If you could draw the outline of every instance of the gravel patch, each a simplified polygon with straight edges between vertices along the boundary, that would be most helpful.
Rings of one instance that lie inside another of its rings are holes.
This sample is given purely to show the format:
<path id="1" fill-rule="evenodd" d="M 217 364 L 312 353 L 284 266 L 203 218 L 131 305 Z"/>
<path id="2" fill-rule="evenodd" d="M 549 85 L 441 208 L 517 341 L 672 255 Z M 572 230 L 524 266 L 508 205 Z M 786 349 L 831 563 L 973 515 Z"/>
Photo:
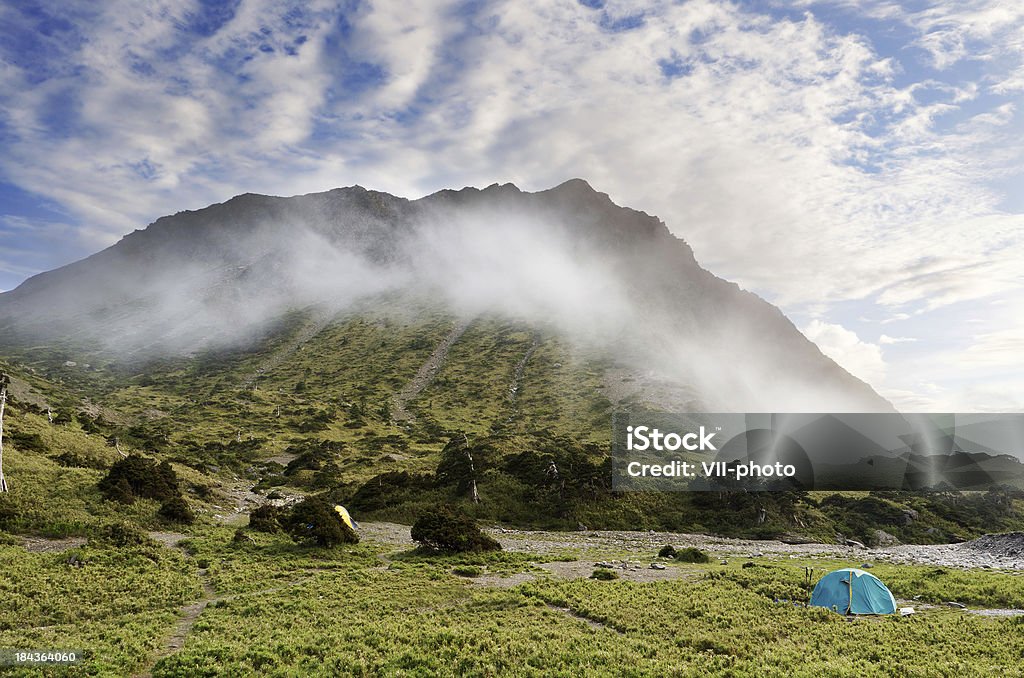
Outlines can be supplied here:
<path id="1" fill-rule="evenodd" d="M 663 545 L 670 544 L 679 547 L 695 547 L 707 552 L 715 558 L 751 558 L 762 557 L 823 558 L 867 562 L 888 562 L 900 564 L 922 564 L 971 569 L 976 568 L 1024 571 L 1024 534 L 987 535 L 971 542 L 943 545 L 904 545 L 876 548 L 817 543 L 795 544 L 772 540 L 733 539 L 696 534 L 630 531 L 601 531 L 559 532 L 498 529 L 489 531 L 509 551 L 536 553 L 554 553 L 568 551 L 582 551 L 586 553 L 632 553 L 650 559 Z"/>
<path id="2" fill-rule="evenodd" d="M 84 546 L 87 542 L 87 538 L 77 537 L 71 537 L 59 539 L 51 539 L 35 537 L 26 537 L 22 543 L 26 551 L 36 553 L 59 553 Z"/>
<path id="3" fill-rule="evenodd" d="M 712 560 L 765 557 L 776 558 L 837 559 L 859 563 L 884 562 L 896 564 L 920 564 L 969 569 L 998 569 L 1024 573 L 1024 532 L 982 536 L 976 540 L 959 544 L 927 545 L 902 545 L 878 548 L 864 548 L 846 545 L 813 543 L 796 544 L 773 540 L 734 539 L 697 534 L 635 531 L 551 531 L 490 528 L 485 531 L 500 542 L 506 551 L 554 556 L 568 552 L 583 554 L 578 563 L 546 563 L 540 566 L 547 568 L 587 568 L 588 577 L 596 560 L 625 558 L 639 565 L 647 577 L 672 577 L 673 567 L 666 570 L 650 570 L 649 566 L 662 546 L 670 544 L 676 547 L 694 547 L 710 553 Z M 383 522 L 363 522 L 359 530 L 361 537 L 368 541 L 404 548 L 416 547 L 409 534 L 409 526 Z"/>

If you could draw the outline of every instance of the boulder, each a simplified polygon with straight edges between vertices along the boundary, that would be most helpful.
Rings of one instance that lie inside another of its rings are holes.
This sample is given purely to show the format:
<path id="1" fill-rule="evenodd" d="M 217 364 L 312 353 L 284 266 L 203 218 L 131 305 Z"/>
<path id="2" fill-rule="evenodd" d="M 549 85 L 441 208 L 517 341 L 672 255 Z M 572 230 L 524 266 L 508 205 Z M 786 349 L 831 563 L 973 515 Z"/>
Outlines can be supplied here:
<path id="1" fill-rule="evenodd" d="M 876 529 L 873 534 L 873 541 L 875 545 L 883 547 L 899 545 L 900 541 L 893 535 L 884 531 L 885 530 Z"/>

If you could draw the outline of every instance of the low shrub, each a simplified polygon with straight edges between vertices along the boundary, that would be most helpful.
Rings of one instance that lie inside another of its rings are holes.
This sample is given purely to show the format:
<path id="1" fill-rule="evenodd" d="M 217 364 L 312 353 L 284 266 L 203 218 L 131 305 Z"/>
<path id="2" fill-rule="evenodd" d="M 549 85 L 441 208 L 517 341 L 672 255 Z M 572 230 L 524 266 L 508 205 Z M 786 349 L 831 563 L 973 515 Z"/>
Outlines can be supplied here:
<path id="1" fill-rule="evenodd" d="M 101 527 L 96 535 L 91 541 L 121 547 L 148 545 L 153 545 L 152 541 L 144 531 L 136 526 L 126 523 L 113 523 Z"/>
<path id="2" fill-rule="evenodd" d="M 283 513 L 282 509 L 272 504 L 263 504 L 252 511 L 249 516 L 249 526 L 251 530 L 267 533 L 274 533 L 281 530 L 281 525 L 280 521 Z"/>
<path id="3" fill-rule="evenodd" d="M 674 558 L 679 561 L 689 563 L 707 563 L 710 561 L 710 557 L 704 552 L 694 547 L 687 547 L 676 551 Z"/>
<path id="4" fill-rule="evenodd" d="M 483 533 L 472 518 L 464 513 L 448 506 L 439 506 L 421 515 L 412 527 L 411 534 L 413 540 L 430 549 L 450 553 L 495 551 L 501 549 L 501 545 L 491 537 Z"/>
<path id="5" fill-rule="evenodd" d="M 158 512 L 161 517 L 172 522 L 186 524 L 192 524 L 195 520 L 195 515 L 184 498 L 180 496 L 170 498 L 163 502 Z"/>
<path id="6" fill-rule="evenodd" d="M 603 568 L 599 568 L 594 570 L 590 577 L 590 579 L 605 581 L 615 580 L 619 578 L 619 575 L 611 569 Z"/>
<path id="7" fill-rule="evenodd" d="M 296 542 L 314 544 L 324 547 L 328 547 L 343 543 L 358 543 L 359 539 L 358 535 L 342 521 L 340 516 L 329 503 L 318 497 L 308 497 L 294 506 L 281 523 L 284 528 Z"/>
<path id="8" fill-rule="evenodd" d="M 109 464 L 104 460 L 68 451 L 61 454 L 54 458 L 54 461 L 63 467 L 71 467 L 86 468 L 98 470 L 108 470 Z"/>

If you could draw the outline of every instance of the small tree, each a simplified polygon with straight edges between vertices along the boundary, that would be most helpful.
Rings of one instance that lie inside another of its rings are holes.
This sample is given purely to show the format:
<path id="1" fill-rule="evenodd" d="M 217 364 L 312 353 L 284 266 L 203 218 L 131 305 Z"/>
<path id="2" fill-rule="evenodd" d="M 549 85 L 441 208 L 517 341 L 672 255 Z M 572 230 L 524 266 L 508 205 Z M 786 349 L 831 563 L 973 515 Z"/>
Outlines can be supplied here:
<path id="1" fill-rule="evenodd" d="M 477 484 L 478 472 L 472 454 L 467 435 L 463 435 L 451 440 L 442 451 L 441 459 L 436 472 L 439 483 L 443 485 L 455 485 L 457 493 L 461 496 L 466 496 L 474 503 L 480 502 Z"/>
<path id="2" fill-rule="evenodd" d="M 107 474 L 98 484 L 100 491 L 109 499 L 125 503 L 129 503 L 136 498 L 148 498 L 157 500 L 162 502 L 181 495 L 176 473 L 167 461 L 161 463 L 133 454 L 114 463 Z"/>
<path id="3" fill-rule="evenodd" d="M 358 543 L 359 539 L 357 534 L 343 522 L 340 516 L 329 503 L 317 497 L 308 497 L 294 506 L 282 522 L 284 528 L 297 543 L 312 543 L 325 548 L 342 543 Z"/>
<path id="4" fill-rule="evenodd" d="M 7 396 L 7 392 L 10 380 L 7 374 L 0 373 L 0 493 L 4 493 L 8 491 L 8 485 L 3 472 L 3 419 Z"/>
<path id="5" fill-rule="evenodd" d="M 412 539 L 429 548 L 440 551 L 453 553 L 464 552 L 475 552 L 501 550 L 501 545 L 487 534 L 483 533 L 472 518 L 459 510 L 446 506 L 440 506 L 421 515 L 411 529 Z"/>

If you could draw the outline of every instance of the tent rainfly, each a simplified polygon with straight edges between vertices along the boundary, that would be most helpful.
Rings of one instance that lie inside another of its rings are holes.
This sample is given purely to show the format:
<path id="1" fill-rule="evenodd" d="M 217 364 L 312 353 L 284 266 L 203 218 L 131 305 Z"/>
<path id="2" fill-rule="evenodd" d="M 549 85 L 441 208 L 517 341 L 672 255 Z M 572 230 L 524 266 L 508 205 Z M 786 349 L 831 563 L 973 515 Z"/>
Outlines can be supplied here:
<path id="1" fill-rule="evenodd" d="M 354 531 L 358 528 L 358 524 L 353 521 L 349 513 L 345 507 L 341 505 L 335 505 L 335 510 L 339 515 L 344 523 L 351 529 Z"/>
<path id="2" fill-rule="evenodd" d="M 816 585 L 811 596 L 810 605 L 830 609 L 841 614 L 891 614 L 897 611 L 895 598 L 886 586 L 877 577 L 863 570 L 851 568 L 844 568 L 826 574 Z"/>

